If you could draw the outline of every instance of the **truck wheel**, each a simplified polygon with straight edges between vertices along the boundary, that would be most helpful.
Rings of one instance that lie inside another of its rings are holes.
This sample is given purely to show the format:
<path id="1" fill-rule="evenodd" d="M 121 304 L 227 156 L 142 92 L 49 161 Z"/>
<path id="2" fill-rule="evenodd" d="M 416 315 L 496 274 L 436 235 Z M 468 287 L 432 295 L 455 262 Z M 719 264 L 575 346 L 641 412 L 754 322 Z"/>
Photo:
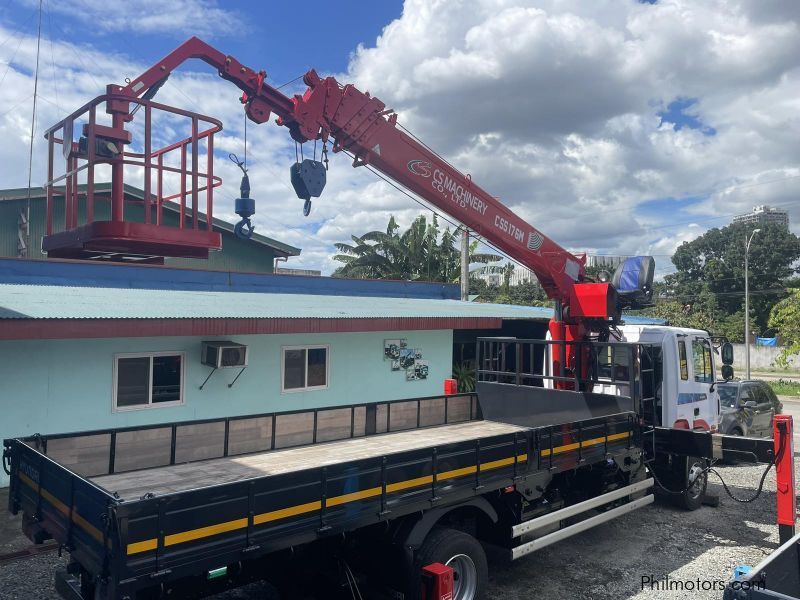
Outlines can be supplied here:
<path id="1" fill-rule="evenodd" d="M 478 600 L 484 597 L 488 576 L 488 568 L 486 556 L 480 543 L 473 537 L 463 532 L 447 528 L 435 528 L 425 539 L 416 555 L 412 577 L 412 598 L 418 598 L 421 586 L 421 567 L 437 562 L 450 566 L 454 572 L 453 600 Z"/>
<path id="2" fill-rule="evenodd" d="M 688 486 L 693 481 L 692 485 L 681 495 L 674 496 L 675 504 L 680 507 L 692 511 L 701 508 L 707 485 L 707 472 L 703 472 L 706 467 L 705 460 L 695 457 L 686 457 L 686 461 L 679 464 L 684 465 L 683 472 L 683 476 L 677 480 L 682 482 L 682 488 Z"/>

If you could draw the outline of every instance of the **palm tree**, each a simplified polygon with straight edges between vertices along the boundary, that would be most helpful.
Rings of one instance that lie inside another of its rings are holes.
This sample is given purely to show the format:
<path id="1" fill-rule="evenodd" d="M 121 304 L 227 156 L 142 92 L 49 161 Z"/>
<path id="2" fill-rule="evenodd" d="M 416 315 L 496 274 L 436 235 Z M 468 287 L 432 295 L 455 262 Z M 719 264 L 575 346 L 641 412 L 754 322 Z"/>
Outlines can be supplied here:
<path id="1" fill-rule="evenodd" d="M 385 231 L 372 231 L 360 236 L 351 236 L 353 244 L 341 243 L 334 244 L 339 252 L 333 259 L 344 264 L 335 271 L 334 276 L 363 278 L 441 281 L 458 281 L 460 274 L 460 252 L 457 246 L 457 234 L 448 228 L 441 232 L 436 214 L 429 224 L 424 215 L 420 215 L 404 233 L 400 234 L 398 225 L 392 215 Z M 477 240 L 470 246 L 470 262 L 486 264 L 501 260 L 500 256 L 476 252 L 478 244 Z"/>

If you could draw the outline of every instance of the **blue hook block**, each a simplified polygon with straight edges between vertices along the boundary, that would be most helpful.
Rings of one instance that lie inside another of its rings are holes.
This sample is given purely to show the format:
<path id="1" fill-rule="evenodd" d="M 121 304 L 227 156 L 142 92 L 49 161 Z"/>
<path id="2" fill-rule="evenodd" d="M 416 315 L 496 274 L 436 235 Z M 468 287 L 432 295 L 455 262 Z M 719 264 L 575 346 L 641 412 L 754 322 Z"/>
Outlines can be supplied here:
<path id="1" fill-rule="evenodd" d="M 235 213 L 244 218 L 248 218 L 255 214 L 255 200 L 252 198 L 246 198 L 237 198 L 235 201 Z"/>

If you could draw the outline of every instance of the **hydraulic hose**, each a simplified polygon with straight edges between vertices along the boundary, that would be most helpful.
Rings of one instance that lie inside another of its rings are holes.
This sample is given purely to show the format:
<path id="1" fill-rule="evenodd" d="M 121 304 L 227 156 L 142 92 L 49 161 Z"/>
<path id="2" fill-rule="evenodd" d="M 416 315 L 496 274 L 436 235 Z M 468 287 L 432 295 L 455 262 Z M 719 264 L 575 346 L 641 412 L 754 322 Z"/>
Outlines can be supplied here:
<path id="1" fill-rule="evenodd" d="M 650 471 L 657 485 L 665 492 L 672 495 L 681 495 L 688 491 L 694 484 L 697 478 L 710 472 L 717 476 L 722 484 L 724 490 L 730 498 L 739 503 L 749 503 L 755 501 L 762 493 L 767 474 L 770 470 L 778 461 L 782 459 L 787 443 L 787 432 L 784 428 L 780 428 L 780 444 L 777 452 L 762 474 L 755 494 L 748 498 L 740 498 L 735 496 L 730 490 L 723 477 L 714 467 L 716 463 L 713 462 L 705 468 L 683 489 L 679 491 L 672 490 L 663 485 L 655 473 L 655 469 L 651 468 Z M 652 461 L 644 461 L 648 466 Z"/>

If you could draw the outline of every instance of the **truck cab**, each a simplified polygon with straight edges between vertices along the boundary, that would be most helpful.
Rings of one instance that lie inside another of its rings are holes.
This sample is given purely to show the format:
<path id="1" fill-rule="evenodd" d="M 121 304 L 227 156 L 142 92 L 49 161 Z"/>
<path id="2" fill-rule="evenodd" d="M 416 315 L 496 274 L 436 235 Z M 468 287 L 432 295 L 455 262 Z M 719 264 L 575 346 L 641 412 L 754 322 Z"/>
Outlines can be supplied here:
<path id="1" fill-rule="evenodd" d="M 719 394 L 714 383 L 723 380 L 717 376 L 716 354 L 709 334 L 702 330 L 661 326 L 639 325 L 623 325 L 618 329 L 622 334 L 622 341 L 646 345 L 655 350 L 651 355 L 656 382 L 661 383 L 654 385 L 656 425 L 692 430 L 717 431 L 720 420 L 720 409 Z"/>

